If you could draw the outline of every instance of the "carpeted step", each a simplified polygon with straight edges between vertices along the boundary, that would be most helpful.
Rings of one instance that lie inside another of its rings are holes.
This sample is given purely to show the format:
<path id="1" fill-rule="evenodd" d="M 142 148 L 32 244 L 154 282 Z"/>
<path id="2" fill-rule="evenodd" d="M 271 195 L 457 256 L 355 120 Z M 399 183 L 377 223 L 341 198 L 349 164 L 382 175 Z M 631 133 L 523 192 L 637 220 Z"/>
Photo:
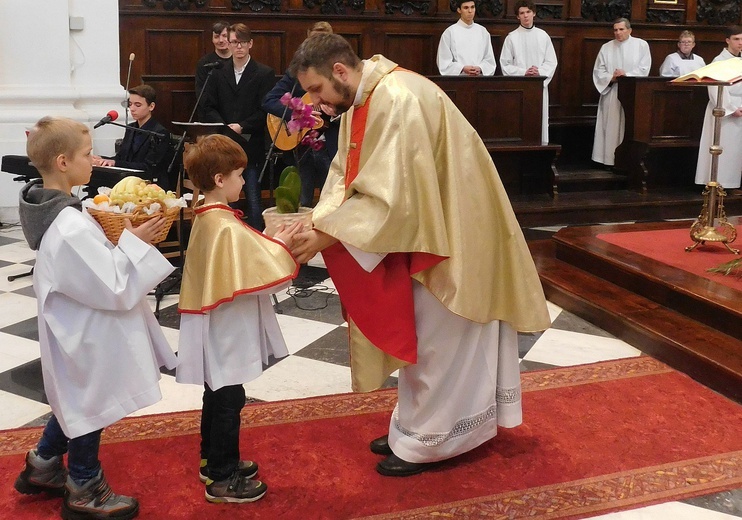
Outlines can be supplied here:
<path id="1" fill-rule="evenodd" d="M 600 327 L 646 353 L 689 375 L 700 382 L 737 401 L 742 401 L 742 341 L 596 276 L 556 258 L 554 242 L 549 240 L 529 243 L 547 298 L 552 302 Z"/>

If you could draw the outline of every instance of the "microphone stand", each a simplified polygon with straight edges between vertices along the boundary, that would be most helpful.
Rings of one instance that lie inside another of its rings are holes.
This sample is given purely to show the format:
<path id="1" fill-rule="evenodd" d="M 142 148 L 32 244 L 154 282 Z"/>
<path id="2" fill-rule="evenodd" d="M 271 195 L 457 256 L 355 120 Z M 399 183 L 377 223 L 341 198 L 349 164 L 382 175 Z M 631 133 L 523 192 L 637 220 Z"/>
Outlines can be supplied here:
<path id="1" fill-rule="evenodd" d="M 156 318 L 159 318 L 161 302 L 165 295 L 177 288 L 179 289 L 182 276 L 185 249 L 183 237 L 183 230 L 184 222 L 183 209 L 181 207 L 179 217 L 178 245 L 181 264 L 174 272 L 156 286 L 154 292 L 156 303 L 154 314 Z M 168 179 L 171 179 L 178 158 L 182 153 L 185 139 L 187 135 L 187 130 L 184 130 L 177 143 L 174 152 L 173 157 L 167 170 Z M 192 123 L 200 103 L 206 87 L 213 73 L 216 68 L 211 68 L 208 73 L 199 93 L 195 104 L 188 120 L 188 123 Z M 181 171 L 178 176 L 178 183 L 177 188 L 178 192 L 182 197 L 183 189 L 184 173 L 182 163 L 180 166 Z M 192 201 L 192 205 L 195 205 L 197 201 Z"/>
<path id="2" fill-rule="evenodd" d="M 284 108 L 281 118 L 281 122 L 276 130 L 275 135 L 272 136 L 271 143 L 258 179 L 258 183 L 262 182 L 266 167 L 268 164 L 273 152 L 275 148 L 275 144 L 279 134 L 282 126 L 286 125 L 285 117 L 288 110 L 288 103 Z M 298 80 L 295 80 L 290 93 L 290 96 L 293 97 L 294 92 L 298 83 Z M 271 192 L 273 191 L 272 178 L 271 179 Z M 297 165 L 298 168 L 298 162 Z"/>

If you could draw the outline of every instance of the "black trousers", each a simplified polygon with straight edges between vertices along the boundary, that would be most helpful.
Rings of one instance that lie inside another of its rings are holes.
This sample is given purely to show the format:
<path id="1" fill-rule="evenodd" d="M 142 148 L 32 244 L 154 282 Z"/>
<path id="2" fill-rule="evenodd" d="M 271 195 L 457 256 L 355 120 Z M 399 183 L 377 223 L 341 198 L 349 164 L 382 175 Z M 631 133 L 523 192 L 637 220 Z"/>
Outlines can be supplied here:
<path id="1" fill-rule="evenodd" d="M 232 475 L 237 468 L 240 458 L 239 442 L 240 422 L 240 413 L 246 402 L 246 395 L 243 385 L 226 386 L 214 391 L 205 383 L 204 388 L 201 424 L 201 459 L 207 459 L 208 477 L 215 481 L 225 480 Z"/>

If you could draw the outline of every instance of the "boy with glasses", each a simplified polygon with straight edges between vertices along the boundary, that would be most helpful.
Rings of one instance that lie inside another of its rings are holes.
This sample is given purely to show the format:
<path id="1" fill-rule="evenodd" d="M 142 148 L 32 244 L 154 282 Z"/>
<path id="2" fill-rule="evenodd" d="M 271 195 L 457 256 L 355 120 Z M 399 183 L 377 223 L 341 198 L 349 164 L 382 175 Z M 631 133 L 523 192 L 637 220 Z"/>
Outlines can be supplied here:
<path id="1" fill-rule="evenodd" d="M 678 50 L 666 57 L 659 70 L 660 75 L 666 77 L 678 77 L 694 71 L 706 65 L 704 59 L 692 52 L 695 45 L 695 38 L 694 33 L 686 30 L 681 33 L 677 44 Z"/>

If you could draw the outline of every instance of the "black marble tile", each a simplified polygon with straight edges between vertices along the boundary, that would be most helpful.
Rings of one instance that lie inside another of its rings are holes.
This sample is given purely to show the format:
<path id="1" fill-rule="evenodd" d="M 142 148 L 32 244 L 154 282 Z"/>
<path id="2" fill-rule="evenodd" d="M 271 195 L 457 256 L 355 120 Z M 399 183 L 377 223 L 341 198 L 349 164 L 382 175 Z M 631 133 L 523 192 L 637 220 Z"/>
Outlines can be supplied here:
<path id="1" fill-rule="evenodd" d="M 263 369 L 264 371 L 280 362 L 285 359 L 286 359 L 291 356 L 280 357 L 282 358 L 276 358 L 272 355 L 270 355 L 268 359 L 268 364 L 263 364 Z"/>
<path id="2" fill-rule="evenodd" d="M 532 333 L 524 333 L 518 332 L 518 346 L 519 358 L 523 358 L 530 350 L 543 333 L 542 332 Z"/>
<path id="3" fill-rule="evenodd" d="M 333 289 L 318 285 L 305 289 L 301 289 L 293 287 L 289 289 L 290 297 L 278 303 L 275 307 L 276 312 L 295 317 L 338 325 L 344 323 L 339 298 Z"/>
<path id="4" fill-rule="evenodd" d="M 338 328 L 324 335 L 299 351 L 295 355 L 306 358 L 335 364 L 342 366 L 349 367 L 348 329 L 345 327 L 338 327 Z"/>
<path id="5" fill-rule="evenodd" d="M 5 333 L 10 334 L 32 340 L 37 341 L 39 340 L 38 329 L 38 324 L 37 317 L 33 317 L 13 324 L 3 328 L 0 331 Z"/>
<path id="6" fill-rule="evenodd" d="M 389 376 L 381 388 L 397 388 L 398 386 L 398 378 L 393 376 Z"/>
<path id="7" fill-rule="evenodd" d="M 597 336 L 611 338 L 616 337 L 609 333 L 567 311 L 562 311 L 552 323 L 552 328 L 568 331 L 582 333 Z"/>
<path id="8" fill-rule="evenodd" d="M 303 288 L 308 288 L 314 285 L 319 284 L 329 278 L 329 274 L 326 268 L 310 266 L 303 263 L 300 267 L 297 277 L 292 284 L 294 287 Z"/>
<path id="9" fill-rule="evenodd" d="M 27 398 L 36 401 L 48 404 L 44 390 L 41 363 L 40 358 L 4 372 L 0 374 L 0 390 Z"/>
<path id="10" fill-rule="evenodd" d="M 682 502 L 707 509 L 727 514 L 735 517 L 742 518 L 742 489 L 736 489 L 714 494 L 680 501 Z"/>
<path id="11" fill-rule="evenodd" d="M 520 372 L 527 372 L 531 371 L 552 369 L 557 367 L 554 365 L 548 364 L 525 360 L 521 360 L 520 365 Z"/>
<path id="12" fill-rule="evenodd" d="M 161 326 L 179 330 L 180 322 L 180 315 L 177 311 L 177 303 L 164 308 L 161 308 L 159 314 L 158 321 Z"/>
<path id="13" fill-rule="evenodd" d="M 16 262 L 12 262 L 1 260 L 0 261 L 0 268 L 5 267 L 16 264 Z"/>
<path id="14" fill-rule="evenodd" d="M 13 292 L 13 293 L 18 294 L 29 297 L 35 298 L 36 296 L 35 291 L 32 285 L 30 285 L 14 291 Z"/>
<path id="15" fill-rule="evenodd" d="M 0 246 L 16 243 L 22 241 L 22 239 L 15 238 L 7 236 L 0 234 Z"/>

